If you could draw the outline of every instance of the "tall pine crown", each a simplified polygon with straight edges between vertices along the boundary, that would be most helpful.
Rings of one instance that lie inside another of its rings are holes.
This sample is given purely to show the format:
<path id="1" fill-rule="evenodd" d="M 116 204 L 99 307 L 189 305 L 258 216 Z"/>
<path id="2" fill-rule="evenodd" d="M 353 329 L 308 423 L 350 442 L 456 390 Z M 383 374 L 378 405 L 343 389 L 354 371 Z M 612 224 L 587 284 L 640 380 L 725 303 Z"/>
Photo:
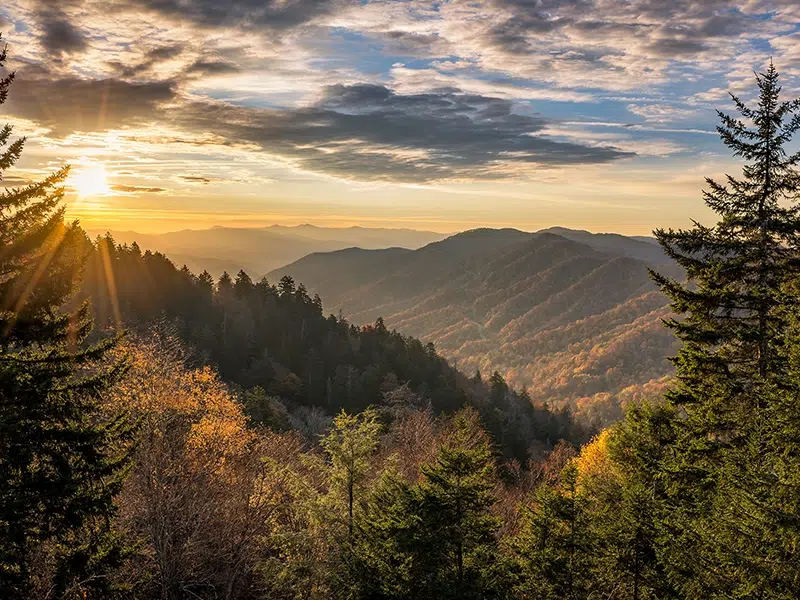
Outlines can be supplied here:
<path id="1" fill-rule="evenodd" d="M 800 227 L 797 187 L 800 180 L 796 167 L 800 159 L 800 153 L 789 154 L 785 148 L 800 127 L 800 100 L 781 102 L 777 71 L 771 62 L 766 73 L 756 75 L 759 93 L 757 106 L 752 108 L 734 94 L 730 95 L 740 116 L 735 117 L 719 112 L 721 123 L 717 128 L 723 142 L 745 162 L 741 179 L 728 175 L 724 184 L 708 178 L 704 198 L 706 205 L 719 215 L 719 221 L 711 227 L 695 222 L 690 230 L 657 229 L 655 233 L 666 253 L 685 269 L 689 283 L 683 283 L 654 272 L 653 278 L 671 300 L 673 310 L 686 318 L 669 320 L 667 324 L 684 343 L 676 362 L 679 383 L 670 396 L 680 404 L 693 404 L 698 397 L 717 397 L 722 385 L 728 398 L 752 392 L 755 386 L 769 376 L 780 378 L 786 367 L 780 333 L 786 325 L 787 307 L 795 302 L 786 292 L 786 285 L 797 269 Z"/>

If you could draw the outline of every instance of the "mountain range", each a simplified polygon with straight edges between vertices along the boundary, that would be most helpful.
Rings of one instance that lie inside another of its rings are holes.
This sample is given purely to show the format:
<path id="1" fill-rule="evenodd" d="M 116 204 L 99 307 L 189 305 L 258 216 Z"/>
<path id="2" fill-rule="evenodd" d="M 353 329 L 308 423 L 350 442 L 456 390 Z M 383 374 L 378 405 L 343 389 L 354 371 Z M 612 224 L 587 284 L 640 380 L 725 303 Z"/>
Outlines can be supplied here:
<path id="1" fill-rule="evenodd" d="M 366 249 L 397 247 L 415 249 L 447 237 L 441 233 L 403 229 L 348 227 L 323 227 L 304 224 L 292 227 L 276 225 L 260 228 L 236 228 L 219 226 L 202 230 L 184 230 L 160 234 L 144 234 L 132 231 L 88 230 L 89 235 L 93 237 L 110 234 L 118 244 L 137 243 L 141 249 L 163 252 L 178 266 L 187 265 L 190 270 L 199 273 L 205 270 L 217 277 L 227 270 L 233 276 L 241 269 L 256 277 L 311 253 L 336 250 L 355 246 Z"/>
<path id="2" fill-rule="evenodd" d="M 324 299 L 327 310 L 339 311 L 354 323 L 368 323 L 382 316 L 387 326 L 429 342 L 466 373 L 499 371 L 516 386 L 526 386 L 533 400 L 569 404 L 580 414 L 603 423 L 618 419 L 625 404 L 635 398 L 660 392 L 672 370 L 667 358 L 676 350 L 674 338 L 660 321 L 670 314 L 666 300 L 650 281 L 648 267 L 679 276 L 677 269 L 652 238 L 593 233 L 557 228 L 532 233 L 511 229 L 480 229 L 461 233 L 414 250 L 398 248 L 374 250 L 355 248 L 315 253 L 268 273 L 267 278 L 274 283 L 287 274 Z"/>

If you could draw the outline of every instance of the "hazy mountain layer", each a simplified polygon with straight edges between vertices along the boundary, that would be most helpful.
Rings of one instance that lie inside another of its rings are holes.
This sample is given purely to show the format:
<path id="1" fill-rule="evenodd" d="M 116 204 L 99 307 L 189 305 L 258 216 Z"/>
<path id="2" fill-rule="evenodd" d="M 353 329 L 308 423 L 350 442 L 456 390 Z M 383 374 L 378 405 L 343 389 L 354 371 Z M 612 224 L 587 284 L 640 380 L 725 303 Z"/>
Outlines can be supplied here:
<path id="1" fill-rule="evenodd" d="M 533 234 L 514 230 L 478 230 L 466 232 L 414 251 L 400 250 L 369 251 L 356 249 L 314 254 L 267 274 L 272 282 L 287 274 L 324 298 L 327 307 L 342 312 L 355 323 L 367 323 L 382 315 L 389 326 L 433 343 L 464 372 L 499 370 L 517 385 L 528 385 L 533 398 L 551 401 L 570 400 L 581 411 L 609 421 L 619 416 L 619 405 L 634 396 L 659 390 L 661 380 L 672 371 L 666 359 L 675 349 L 673 339 L 660 322 L 669 313 L 665 299 L 650 282 L 647 269 L 652 264 L 663 270 L 673 270 L 656 244 L 644 239 L 558 229 L 560 236 L 547 231 Z"/>
<path id="2" fill-rule="evenodd" d="M 268 271 L 312 253 L 330 251 L 357 246 L 368 249 L 397 247 L 414 249 L 444 238 L 443 234 L 405 229 L 376 229 L 357 227 L 338 228 L 301 225 L 296 227 L 274 226 L 262 228 L 241 228 L 219 227 L 203 230 L 185 230 L 161 234 L 142 234 L 131 231 L 114 231 L 110 232 L 117 243 L 138 243 L 142 250 L 148 249 L 165 253 L 177 266 L 186 265 L 194 272 L 208 271 L 216 277 L 224 271 L 234 274 L 243 269 L 256 279 Z M 106 231 L 90 231 L 90 236 L 103 235 Z"/>

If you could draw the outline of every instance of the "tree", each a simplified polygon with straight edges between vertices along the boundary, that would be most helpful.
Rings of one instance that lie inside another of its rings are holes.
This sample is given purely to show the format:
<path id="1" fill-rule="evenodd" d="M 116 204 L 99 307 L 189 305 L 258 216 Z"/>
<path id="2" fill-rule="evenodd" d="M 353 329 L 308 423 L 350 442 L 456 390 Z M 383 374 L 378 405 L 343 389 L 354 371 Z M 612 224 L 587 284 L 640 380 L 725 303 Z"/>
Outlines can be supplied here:
<path id="1" fill-rule="evenodd" d="M 378 446 L 378 436 L 381 428 L 376 410 L 370 409 L 356 416 L 350 415 L 343 411 L 334 419 L 333 428 L 320 442 L 332 462 L 331 475 L 333 487 L 341 491 L 345 497 L 347 513 L 347 524 L 348 540 L 352 541 L 354 536 L 354 513 L 357 494 L 363 482 L 369 466 L 369 460 Z"/>
<path id="2" fill-rule="evenodd" d="M 666 321 L 683 344 L 675 360 L 677 381 L 665 396 L 674 412 L 674 436 L 658 473 L 667 497 L 660 532 L 666 542 L 660 559 L 685 597 L 782 597 L 777 581 L 788 582 L 777 576 L 778 556 L 799 539 L 776 489 L 787 490 L 787 468 L 800 445 L 788 432 L 787 414 L 778 409 L 788 403 L 797 411 L 798 388 L 791 374 L 790 350 L 784 335 L 797 311 L 797 295 L 788 287 L 800 268 L 800 219 L 797 211 L 800 153 L 788 154 L 786 147 L 800 127 L 800 100 L 781 103 L 777 69 L 771 63 L 766 73 L 756 76 L 759 93 L 758 105 L 753 109 L 732 94 L 739 118 L 720 113 L 719 135 L 735 156 L 744 158 L 743 178 L 728 176 L 725 184 L 709 179 L 704 201 L 721 219 L 711 228 L 696 223 L 689 231 L 657 230 L 656 235 L 667 254 L 686 270 L 686 284 L 654 273 L 654 280 L 670 298 L 673 310 L 684 318 Z M 770 540 L 786 544 L 779 553 Z"/>
<path id="3" fill-rule="evenodd" d="M 490 393 L 490 399 L 493 406 L 501 409 L 506 407 L 508 403 L 508 386 L 504 378 L 498 371 L 494 371 L 489 379 Z"/>
<path id="4" fill-rule="evenodd" d="M 668 398 L 688 411 L 690 426 L 697 427 L 697 433 L 715 434 L 735 431 L 740 409 L 759 410 L 757 386 L 769 377 L 779 380 L 786 372 L 785 353 L 781 351 L 781 331 L 786 328 L 787 306 L 796 302 L 786 294 L 785 285 L 797 273 L 800 224 L 796 202 L 800 178 L 794 167 L 800 162 L 800 153 L 787 155 L 785 146 L 800 127 L 800 100 L 779 103 L 778 73 L 771 63 L 766 74 L 757 75 L 759 101 L 757 109 L 747 107 L 736 95 L 731 97 L 744 120 L 719 113 L 722 124 L 717 128 L 724 143 L 746 161 L 743 180 L 728 176 L 726 185 L 707 178 L 709 189 L 703 193 L 707 206 L 721 216 L 719 222 L 711 228 L 696 223 L 690 231 L 656 230 L 656 236 L 667 254 L 685 269 L 689 282 L 685 284 L 653 272 L 653 278 L 670 299 L 673 310 L 686 318 L 667 320 L 667 324 L 684 344 L 675 360 L 678 384 L 668 392 Z M 706 414 L 712 405 L 716 416 Z M 744 407 L 739 401 L 747 395 Z"/>
<path id="5" fill-rule="evenodd" d="M 503 598 L 509 594 L 511 585 L 509 565 L 500 551 L 498 536 L 500 520 L 490 512 L 495 502 L 494 489 L 497 484 L 495 465 L 489 437 L 480 426 L 477 413 L 466 408 L 453 417 L 452 430 L 447 434 L 435 460 L 421 467 L 422 480 L 412 489 L 406 512 L 409 520 L 397 533 L 401 541 L 400 548 L 410 565 L 410 598 L 442 599 L 447 598 Z"/>
<path id="6" fill-rule="evenodd" d="M 411 484 L 398 467 L 403 457 L 391 461 L 369 492 L 366 512 L 360 528 L 361 534 L 350 552 L 345 555 L 348 597 L 403 600 L 476 599 L 507 598 L 512 586 L 510 563 L 501 550 L 499 539 L 500 519 L 490 512 L 495 503 L 494 489 L 498 485 L 489 437 L 481 428 L 475 411 L 466 409 L 454 416 L 434 459 L 420 467 L 420 480 Z"/>
<path id="7" fill-rule="evenodd" d="M 101 398 L 124 371 L 124 362 L 106 360 L 115 338 L 89 346 L 85 342 L 92 328 L 88 303 L 68 312 L 90 244 L 77 224 L 65 225 L 62 184 L 68 173 L 67 166 L 38 183 L 4 191 L 0 197 L 0 426 L 0 589 L 9 597 L 28 598 L 43 586 L 51 597 L 108 597 L 114 590 L 108 573 L 122 561 L 125 552 L 111 525 L 115 510 L 114 499 L 122 485 L 126 471 L 131 428 L 123 413 L 106 418 L 101 409 Z M 13 128 L 5 126 L 0 132 L 0 173 L 11 167 L 21 156 L 25 138 L 9 143 Z M 5 101 L 14 73 L 0 80 L 0 104 Z M 36 572 L 35 564 L 49 564 L 49 573 Z M 0 51 L 0 67 L 5 63 L 6 50 Z"/>
<path id="8" fill-rule="evenodd" d="M 658 559 L 660 521 L 664 495 L 656 477 L 661 451 L 669 441 L 671 415 L 666 408 L 634 405 L 629 409 L 625 423 L 604 431 L 591 443 L 584 447 L 575 462 L 579 474 L 578 483 L 586 500 L 593 543 L 593 577 L 602 597 L 636 600 L 655 598 L 662 600 L 676 597 Z"/>
<path id="9" fill-rule="evenodd" d="M 251 598 L 263 579 L 258 572 L 261 559 L 275 548 L 268 542 L 274 531 L 274 516 L 285 507 L 290 470 L 301 449 L 295 435 L 248 429 L 242 404 L 209 368 L 190 369 L 185 366 L 186 353 L 177 339 L 163 336 L 136 337 L 124 349 L 130 358 L 131 369 L 109 399 L 111 406 L 128 406 L 140 424 L 133 468 L 120 497 L 124 510 L 121 524 L 140 542 L 129 578 L 138 584 L 135 597 L 168 600 L 179 598 Z"/>
<path id="10" fill-rule="evenodd" d="M 571 461 L 562 471 L 560 485 L 556 487 L 544 484 L 537 489 L 531 505 L 524 508 L 525 522 L 521 531 L 513 542 L 521 572 L 517 591 L 523 599 L 540 600 L 581 600 L 589 598 L 593 583 L 592 566 L 594 543 L 591 535 L 586 497 L 578 490 L 578 469 Z"/>
<path id="11" fill-rule="evenodd" d="M 476 368 L 476 370 L 471 380 L 474 384 L 479 385 L 477 384 L 482 384 L 482 375 L 479 368 Z"/>

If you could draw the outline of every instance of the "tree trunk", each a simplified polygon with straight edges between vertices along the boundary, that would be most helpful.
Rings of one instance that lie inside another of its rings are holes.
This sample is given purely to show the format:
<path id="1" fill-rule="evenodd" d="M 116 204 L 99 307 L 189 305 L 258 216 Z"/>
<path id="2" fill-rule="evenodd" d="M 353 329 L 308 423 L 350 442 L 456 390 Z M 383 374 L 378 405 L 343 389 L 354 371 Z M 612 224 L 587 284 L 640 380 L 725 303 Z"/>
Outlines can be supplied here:
<path id="1" fill-rule="evenodd" d="M 349 538 L 352 543 L 354 533 L 353 518 L 354 490 L 354 483 L 351 475 L 348 479 L 348 524 Z"/>

